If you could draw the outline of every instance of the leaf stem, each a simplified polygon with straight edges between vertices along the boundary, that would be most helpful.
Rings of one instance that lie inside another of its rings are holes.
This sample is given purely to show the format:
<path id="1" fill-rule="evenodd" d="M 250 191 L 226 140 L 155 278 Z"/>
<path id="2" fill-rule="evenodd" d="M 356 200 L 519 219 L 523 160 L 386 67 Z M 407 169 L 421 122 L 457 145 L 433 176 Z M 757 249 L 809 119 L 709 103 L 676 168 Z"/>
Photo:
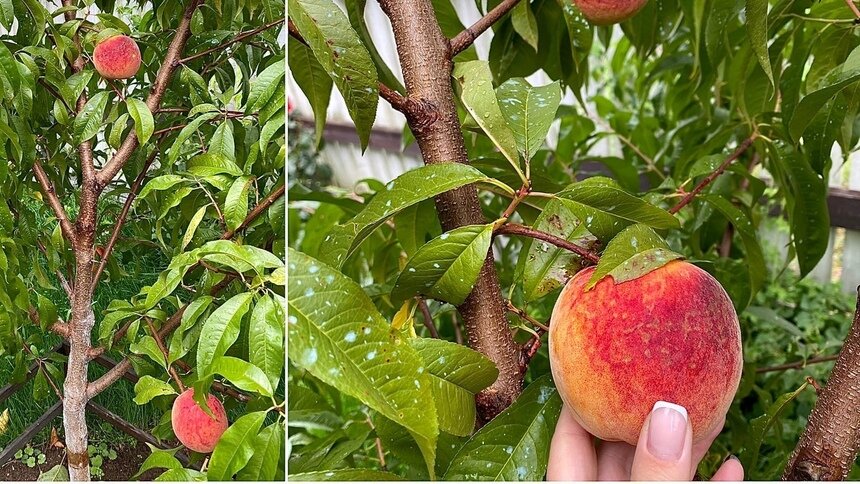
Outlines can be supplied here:
<path id="1" fill-rule="evenodd" d="M 505 234 L 525 236 L 544 241 L 574 253 L 586 260 L 594 264 L 599 263 L 599 255 L 583 247 L 559 237 L 523 225 L 512 223 L 506 223 L 501 225 L 493 231 L 497 234 Z"/>

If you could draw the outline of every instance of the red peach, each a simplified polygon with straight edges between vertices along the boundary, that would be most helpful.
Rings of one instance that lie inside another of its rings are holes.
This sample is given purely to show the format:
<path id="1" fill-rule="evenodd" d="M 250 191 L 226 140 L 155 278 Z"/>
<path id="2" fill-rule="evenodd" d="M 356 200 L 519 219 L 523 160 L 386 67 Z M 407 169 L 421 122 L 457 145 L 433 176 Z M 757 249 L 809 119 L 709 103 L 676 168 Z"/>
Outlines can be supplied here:
<path id="1" fill-rule="evenodd" d="M 553 377 L 562 399 L 584 429 L 600 439 L 636 444 L 643 424 L 656 401 L 670 402 L 686 407 L 692 425 L 694 442 L 704 439 L 721 425 L 738 387 L 742 370 L 742 349 L 738 319 L 730 298 L 716 279 L 695 265 L 682 261 L 673 261 L 641 277 L 617 284 L 611 276 L 603 278 L 590 290 L 583 289 L 594 271 L 593 267 L 580 271 L 567 284 L 559 296 L 552 313 L 549 334 L 549 355 Z"/>
<path id="2" fill-rule="evenodd" d="M 221 436 L 228 427 L 227 417 L 223 406 L 217 398 L 210 394 L 207 398 L 207 404 L 215 418 L 210 417 L 193 399 L 194 390 L 189 388 L 174 400 L 171 416 L 172 427 L 177 438 L 188 448 L 197 452 L 206 453 L 212 452 Z"/>
<path id="3" fill-rule="evenodd" d="M 101 76 L 106 79 L 127 79 L 135 76 L 139 69 L 141 62 L 141 53 L 135 41 L 130 37 L 123 35 L 118 35 L 108 38 L 97 44 L 93 52 L 93 64 Z"/>
<path id="4" fill-rule="evenodd" d="M 647 0 L 573 0 L 573 2 L 590 22 L 597 25 L 608 25 L 618 23 L 628 19 L 636 14 L 647 2 Z"/>

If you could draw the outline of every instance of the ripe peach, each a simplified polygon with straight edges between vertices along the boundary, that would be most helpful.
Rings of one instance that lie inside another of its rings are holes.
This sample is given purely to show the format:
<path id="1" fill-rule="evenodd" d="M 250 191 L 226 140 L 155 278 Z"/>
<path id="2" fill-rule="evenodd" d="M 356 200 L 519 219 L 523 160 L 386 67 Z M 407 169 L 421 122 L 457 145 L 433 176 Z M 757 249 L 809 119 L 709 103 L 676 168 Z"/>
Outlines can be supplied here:
<path id="1" fill-rule="evenodd" d="M 93 64 L 101 76 L 106 79 L 127 79 L 135 76 L 139 69 L 141 62 L 141 53 L 135 41 L 130 37 L 123 35 L 117 35 L 108 38 L 98 43 L 93 52 Z"/>
<path id="2" fill-rule="evenodd" d="M 661 400 L 685 406 L 692 425 L 694 442 L 705 438 L 720 425 L 738 388 L 742 369 L 742 352 L 739 323 L 732 302 L 723 288 L 710 274 L 688 262 L 673 261 L 641 277 L 617 285 L 611 276 L 603 278 L 590 291 L 583 290 L 595 269 L 588 268 L 576 274 L 563 289 L 554 307 L 549 330 L 549 354 L 552 373 L 561 397 L 582 427 L 600 439 L 636 444 L 642 426 L 656 401 Z"/>
<path id="3" fill-rule="evenodd" d="M 215 418 L 210 417 L 193 399 L 194 390 L 189 388 L 174 400 L 171 414 L 172 426 L 175 434 L 182 444 L 188 448 L 197 452 L 206 453 L 212 452 L 221 436 L 228 427 L 227 417 L 223 406 L 217 398 L 210 394 L 207 399 L 208 406 Z"/>
<path id="4" fill-rule="evenodd" d="M 621 22 L 628 19 L 637 13 L 647 2 L 647 0 L 573 0 L 573 2 L 590 22 L 597 25 L 608 25 Z"/>

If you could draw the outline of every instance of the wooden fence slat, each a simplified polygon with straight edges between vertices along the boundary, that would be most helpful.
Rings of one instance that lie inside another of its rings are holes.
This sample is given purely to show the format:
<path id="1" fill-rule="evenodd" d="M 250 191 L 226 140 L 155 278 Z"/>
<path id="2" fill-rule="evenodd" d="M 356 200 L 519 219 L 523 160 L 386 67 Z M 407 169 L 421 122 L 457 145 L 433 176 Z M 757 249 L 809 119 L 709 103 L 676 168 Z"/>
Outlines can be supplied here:
<path id="1" fill-rule="evenodd" d="M 52 419 L 58 416 L 62 413 L 62 401 L 58 401 L 52 406 L 32 424 L 28 427 L 6 447 L 0 453 L 0 467 L 11 459 L 17 451 L 22 449 L 34 438 L 36 434 L 50 423 Z"/>

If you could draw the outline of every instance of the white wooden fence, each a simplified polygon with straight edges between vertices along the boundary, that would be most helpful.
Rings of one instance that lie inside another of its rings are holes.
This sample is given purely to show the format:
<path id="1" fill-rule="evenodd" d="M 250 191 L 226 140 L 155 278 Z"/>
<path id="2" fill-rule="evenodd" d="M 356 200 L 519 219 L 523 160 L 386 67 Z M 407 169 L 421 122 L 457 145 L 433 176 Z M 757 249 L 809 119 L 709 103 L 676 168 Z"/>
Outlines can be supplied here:
<path id="1" fill-rule="evenodd" d="M 383 148 L 371 146 L 363 155 L 356 143 L 328 138 L 320 159 L 332 168 L 335 184 L 345 188 L 354 188 L 361 179 L 372 178 L 386 182 L 404 172 L 421 165 L 421 161 L 414 149 L 406 152 L 391 146 Z M 860 232 L 832 226 L 828 249 L 824 257 L 810 275 L 821 282 L 839 282 L 846 292 L 854 291 L 860 283 Z M 394 38 L 388 20 L 376 2 L 368 2 L 365 19 L 378 51 L 396 75 L 401 76 Z M 852 153 L 847 163 L 843 163 L 838 146 L 834 146 L 832 154 L 834 162 L 829 182 L 830 186 L 860 191 L 860 152 Z M 764 243 L 786 255 L 789 233 L 774 219 L 765 221 L 760 228 Z M 374 130 L 390 132 L 402 131 L 406 119 L 382 100 L 378 107 Z M 313 115 L 310 104 L 301 92 L 288 70 L 288 94 L 295 103 L 294 115 L 300 119 L 311 120 Z M 335 88 L 327 114 L 328 123 L 341 126 L 352 124 L 343 99 Z M 462 23 L 468 26 L 481 17 L 474 0 L 452 0 Z M 595 156 L 620 155 L 621 147 L 617 140 L 608 136 L 591 150 Z M 474 42 L 480 59 L 487 59 L 492 32 L 488 31 Z M 542 72 L 538 72 L 527 78 L 533 85 L 542 85 L 552 81 Z M 559 132 L 554 126 L 547 139 L 548 145 L 555 146 Z M 562 104 L 574 104 L 574 98 L 569 89 L 562 100 Z"/>

